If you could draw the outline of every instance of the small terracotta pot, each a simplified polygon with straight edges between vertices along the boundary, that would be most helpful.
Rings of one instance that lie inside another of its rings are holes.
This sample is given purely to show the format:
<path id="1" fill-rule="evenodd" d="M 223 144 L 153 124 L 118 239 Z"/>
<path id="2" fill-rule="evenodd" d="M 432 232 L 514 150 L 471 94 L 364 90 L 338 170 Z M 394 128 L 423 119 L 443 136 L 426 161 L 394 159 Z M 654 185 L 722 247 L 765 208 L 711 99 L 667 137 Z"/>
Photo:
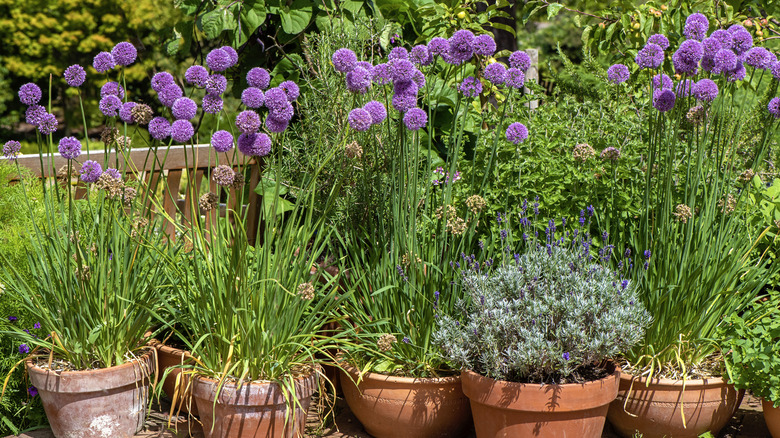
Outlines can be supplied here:
<path id="1" fill-rule="evenodd" d="M 716 377 L 700 380 L 686 380 L 684 392 L 682 380 L 654 379 L 648 384 L 646 378 L 635 378 L 631 387 L 633 375 L 623 373 L 620 377 L 620 389 L 617 399 L 609 406 L 608 419 L 618 434 L 624 437 L 633 437 L 636 431 L 642 433 L 644 438 L 663 438 L 664 436 L 678 438 L 694 438 L 709 430 L 716 437 L 720 430 L 725 426 L 740 404 L 744 391 L 737 391 L 722 378 Z M 685 428 L 681 412 L 681 407 L 685 416 Z M 628 394 L 630 386 L 632 391 Z"/>
<path id="2" fill-rule="evenodd" d="M 53 433 L 57 437 L 100 438 L 106 437 L 119 438 L 131 438 L 144 427 L 149 391 L 150 376 L 154 371 L 152 353 L 148 352 L 136 360 L 117 366 L 95 370 L 55 372 L 38 367 L 30 359 L 25 363 L 31 383 L 37 388 Z"/>
<path id="3" fill-rule="evenodd" d="M 188 373 L 182 373 L 184 370 L 178 366 L 189 363 L 190 352 L 161 344 L 157 339 L 152 339 L 149 343 L 157 350 L 158 370 L 158 375 L 161 379 L 165 374 L 166 370 L 171 369 L 163 381 L 163 391 L 170 400 L 174 399 L 177 377 L 181 375 L 179 386 L 179 390 L 183 397 L 176 401 L 172 414 L 180 413 L 185 414 L 189 413 L 195 416 L 198 416 L 197 406 L 192 400 L 191 375 Z"/>
<path id="4" fill-rule="evenodd" d="M 570 438 L 601 438 L 608 407 L 617 395 L 620 371 L 616 370 L 606 378 L 581 384 L 548 385 L 515 383 L 490 379 L 468 370 L 462 373 L 464 393 L 469 397 L 478 438 L 519 437 Z"/>
<path id="5" fill-rule="evenodd" d="M 233 382 L 224 382 L 217 397 L 218 381 L 200 376 L 194 378 L 193 395 L 197 405 L 206 438 L 267 438 L 278 437 L 291 438 L 303 436 L 307 411 L 310 405 L 312 395 L 317 387 L 317 373 L 295 379 L 295 391 L 299 404 L 288 416 L 288 408 L 282 389 L 277 383 L 267 382 L 254 382 L 246 383 L 239 388 Z"/>
<path id="6" fill-rule="evenodd" d="M 352 367 L 346 367 L 347 374 L 341 379 L 344 396 L 352 412 L 363 425 L 367 432 L 377 438 L 452 438 L 466 435 L 471 429 L 471 415 L 468 400 L 463 393 L 459 376 L 420 379 L 390 376 L 376 373 L 366 373 L 356 387 L 360 371 Z"/>
<path id="7" fill-rule="evenodd" d="M 776 408 L 774 407 L 772 401 L 762 400 L 762 405 L 765 421 L 768 429 L 773 438 L 780 438 L 780 407 Z"/>

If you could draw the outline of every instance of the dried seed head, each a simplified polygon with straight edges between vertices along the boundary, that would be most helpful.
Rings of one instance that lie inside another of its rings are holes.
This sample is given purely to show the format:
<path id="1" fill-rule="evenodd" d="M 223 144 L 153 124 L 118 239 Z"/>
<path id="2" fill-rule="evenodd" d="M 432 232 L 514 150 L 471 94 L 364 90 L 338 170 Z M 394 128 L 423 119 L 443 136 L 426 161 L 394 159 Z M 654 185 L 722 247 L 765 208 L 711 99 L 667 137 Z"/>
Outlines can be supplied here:
<path id="1" fill-rule="evenodd" d="M 473 195 L 466 199 L 466 204 L 469 209 L 476 215 L 483 209 L 484 209 L 486 205 L 486 201 L 481 196 L 477 195 Z"/>
<path id="2" fill-rule="evenodd" d="M 113 144 L 116 140 L 119 135 L 119 130 L 114 127 L 105 127 L 101 133 L 100 139 L 104 144 L 109 145 Z"/>
<path id="3" fill-rule="evenodd" d="M 345 152 L 347 157 L 353 159 L 359 159 L 362 157 L 363 151 L 362 147 L 355 141 L 352 142 L 345 146 Z"/>
<path id="4" fill-rule="evenodd" d="M 122 197 L 123 204 L 127 207 L 130 207 L 137 196 L 137 192 L 135 188 L 125 186 L 123 190 Z"/>
<path id="5" fill-rule="evenodd" d="M 143 217 L 139 217 L 134 220 L 131 225 L 131 237 L 136 238 L 140 236 L 143 229 L 147 227 L 149 223 L 148 219 Z"/>
<path id="6" fill-rule="evenodd" d="M 378 347 L 379 347 L 380 351 L 386 352 L 392 349 L 393 344 L 397 342 L 397 338 L 391 334 L 383 334 L 379 339 L 377 343 Z"/>
<path id="7" fill-rule="evenodd" d="M 456 235 L 460 235 L 464 233 L 467 227 L 467 222 L 463 218 L 457 217 L 450 217 L 447 222 L 447 229 L 452 233 Z"/>
<path id="8" fill-rule="evenodd" d="M 134 121 L 140 125 L 147 125 L 152 119 L 154 114 L 152 110 L 148 105 L 144 104 L 136 104 L 131 110 L 131 114 Z"/>
<path id="9" fill-rule="evenodd" d="M 116 147 L 118 151 L 129 150 L 131 146 L 132 140 L 130 137 L 124 136 L 118 136 L 115 138 L 116 146 Z"/>
<path id="10" fill-rule="evenodd" d="M 244 177 L 243 173 L 237 172 L 235 172 L 233 180 L 233 185 L 232 183 L 231 188 L 238 189 L 240 189 L 244 187 L 246 183 L 245 177 Z"/>
<path id="11" fill-rule="evenodd" d="M 589 159 L 596 157 L 596 152 L 593 147 L 586 143 L 580 143 L 575 146 L 572 152 L 572 156 L 576 161 L 585 162 Z"/>
<path id="12" fill-rule="evenodd" d="M 314 287 L 310 281 L 305 283 L 299 284 L 297 288 L 297 292 L 300 298 L 304 300 L 312 300 L 315 295 L 315 291 Z"/>
<path id="13" fill-rule="evenodd" d="M 77 278 L 83 282 L 89 281 L 91 278 L 91 271 L 90 267 L 86 265 L 82 265 L 80 268 L 76 268 L 75 274 Z"/>
<path id="14" fill-rule="evenodd" d="M 110 199 L 116 199 L 123 196 L 125 187 L 122 181 L 115 178 L 106 172 L 101 174 L 101 175 L 95 185 L 99 190 L 105 191 L 106 196 Z"/>
<path id="15" fill-rule="evenodd" d="M 203 211 L 207 212 L 216 209 L 218 205 L 218 198 L 216 194 L 210 192 L 202 195 L 199 199 L 199 208 Z"/>
<path id="16" fill-rule="evenodd" d="M 729 193 L 721 199 L 718 203 L 718 207 L 720 207 L 722 213 L 727 215 L 734 211 L 736 207 L 737 201 L 733 195 Z"/>
<path id="17" fill-rule="evenodd" d="M 675 209 L 675 211 L 673 214 L 677 220 L 683 223 L 687 223 L 689 219 L 693 218 L 693 213 L 690 207 L 684 204 L 678 204 Z"/>
<path id="18" fill-rule="evenodd" d="M 740 182 L 747 182 L 752 181 L 755 175 L 755 171 L 752 169 L 745 169 L 747 170 L 743 171 L 739 178 Z"/>

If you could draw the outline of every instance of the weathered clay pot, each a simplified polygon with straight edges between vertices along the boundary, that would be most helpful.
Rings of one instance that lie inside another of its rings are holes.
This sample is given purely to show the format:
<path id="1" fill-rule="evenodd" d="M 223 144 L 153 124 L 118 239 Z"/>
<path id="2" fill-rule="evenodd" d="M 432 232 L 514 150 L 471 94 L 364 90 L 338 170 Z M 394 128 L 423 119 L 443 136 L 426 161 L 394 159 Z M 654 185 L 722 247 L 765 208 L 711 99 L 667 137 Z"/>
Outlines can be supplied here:
<path id="1" fill-rule="evenodd" d="M 310 404 L 312 395 L 317 387 L 317 373 L 295 379 L 296 396 L 299 403 L 293 412 L 289 412 L 282 389 L 277 383 L 265 382 L 256 382 L 246 383 L 239 389 L 235 383 L 225 381 L 217 397 L 218 381 L 201 376 L 194 378 L 193 397 L 197 405 L 206 438 L 267 438 L 278 437 L 291 438 L 303 436 L 307 410 Z"/>
<path id="2" fill-rule="evenodd" d="M 471 415 L 468 400 L 463 393 L 460 376 L 421 379 L 390 376 L 376 373 L 365 373 L 356 387 L 360 371 L 347 366 L 347 375 L 342 376 L 341 380 L 344 397 L 353 413 L 363 425 L 367 432 L 377 438 L 443 438 L 465 436 L 471 429 Z"/>
<path id="3" fill-rule="evenodd" d="M 648 386 L 646 378 L 636 378 L 631 386 L 632 375 L 623 373 L 620 378 L 620 391 L 615 401 L 609 406 L 608 419 L 618 434 L 625 437 L 633 437 L 636 431 L 642 432 L 644 438 L 660 438 L 664 437 L 683 438 L 694 438 L 707 431 L 717 436 L 719 431 L 725 426 L 740 404 L 744 391 L 737 391 L 723 379 L 717 377 L 701 380 L 686 380 L 684 392 L 682 381 L 666 379 L 653 379 Z M 685 416 L 685 428 L 681 412 L 681 407 Z M 632 391 L 627 396 L 630 386 Z"/>
<path id="4" fill-rule="evenodd" d="M 163 378 L 167 369 L 171 369 L 170 370 L 162 383 L 163 387 L 163 391 L 169 399 L 173 400 L 176 387 L 176 378 L 181 375 L 179 386 L 179 391 L 184 397 L 176 401 L 173 414 L 178 413 L 185 414 L 189 413 L 196 416 L 198 415 L 197 407 L 191 396 L 192 391 L 190 373 L 182 373 L 184 370 L 178 366 L 188 363 L 183 361 L 189 358 L 189 352 L 165 345 L 154 339 L 149 342 L 157 351 L 158 373 L 159 378 Z"/>
<path id="5" fill-rule="evenodd" d="M 143 428 L 147 406 L 150 375 L 155 371 L 151 351 L 137 360 L 113 367 L 93 370 L 55 372 L 35 366 L 32 360 L 25 362 L 31 384 L 37 388 L 54 436 L 60 438 L 130 438 Z"/>
<path id="6" fill-rule="evenodd" d="M 469 397 L 475 425 L 477 438 L 519 437 L 568 438 L 601 438 L 608 406 L 617 395 L 619 380 L 619 371 L 615 370 L 612 374 L 603 379 L 582 384 L 545 385 L 516 383 L 494 380 L 469 371 L 463 371 L 462 376 L 464 393 Z"/>
<path id="7" fill-rule="evenodd" d="M 773 438 L 780 438 L 780 407 L 778 408 L 773 407 L 773 403 L 766 400 L 762 400 L 762 405 L 764 416 L 767 427 Z"/>

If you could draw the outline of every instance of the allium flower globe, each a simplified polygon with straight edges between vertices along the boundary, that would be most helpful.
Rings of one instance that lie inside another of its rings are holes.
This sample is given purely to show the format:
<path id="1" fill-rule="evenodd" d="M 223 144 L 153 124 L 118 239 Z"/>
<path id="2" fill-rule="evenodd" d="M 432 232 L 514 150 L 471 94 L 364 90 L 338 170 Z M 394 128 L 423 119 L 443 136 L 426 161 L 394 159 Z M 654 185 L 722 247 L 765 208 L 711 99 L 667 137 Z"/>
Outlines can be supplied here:
<path id="1" fill-rule="evenodd" d="M 216 152 L 223 153 L 228 151 L 232 149 L 234 141 L 233 135 L 229 132 L 224 130 L 220 130 L 212 133 L 211 144 Z"/>
<path id="2" fill-rule="evenodd" d="M 673 89 L 673 81 L 668 75 L 660 73 L 662 74 L 653 75 L 652 80 L 654 90 L 657 89 Z"/>
<path id="3" fill-rule="evenodd" d="M 175 81 L 173 76 L 170 73 L 162 71 L 164 72 L 159 72 L 154 75 L 151 80 L 151 86 L 153 90 L 159 93 L 164 87 L 171 85 L 175 85 Z"/>
<path id="4" fill-rule="evenodd" d="M 705 78 L 701 79 L 694 84 L 692 90 L 693 95 L 696 99 L 704 101 L 711 102 L 717 97 L 719 91 L 717 86 L 715 82 L 710 79 Z"/>
<path id="5" fill-rule="evenodd" d="M 430 65 L 433 61 L 433 56 L 428 50 L 427 46 L 423 45 L 418 45 L 413 47 L 409 55 L 409 60 L 418 65 L 425 66 Z"/>
<path id="6" fill-rule="evenodd" d="M 89 183 L 93 183 L 97 182 L 103 172 L 102 167 L 98 162 L 91 160 L 86 160 L 82 165 L 79 172 L 80 174 L 80 179 L 84 182 Z"/>
<path id="7" fill-rule="evenodd" d="M 193 119 L 196 115 L 197 111 L 197 104 L 191 99 L 186 97 L 182 97 L 177 99 L 174 103 L 171 108 L 172 114 L 176 120 L 189 120 Z"/>
<path id="8" fill-rule="evenodd" d="M 483 34 L 475 37 L 473 44 L 474 51 L 477 55 L 486 56 L 493 56 L 497 48 L 496 42 L 492 36 L 488 34 Z"/>
<path id="9" fill-rule="evenodd" d="M 200 88 L 204 88 L 206 86 L 206 82 L 209 76 L 209 74 L 206 68 L 200 65 L 193 65 L 188 68 L 185 73 L 185 81 L 190 84 Z"/>
<path id="10" fill-rule="evenodd" d="M 346 74 L 345 80 L 347 89 L 351 92 L 363 94 L 368 91 L 371 85 L 371 74 L 365 69 L 361 67 L 356 67 Z"/>
<path id="11" fill-rule="evenodd" d="M 701 41 L 706 37 L 709 26 L 709 21 L 702 13 L 695 13 L 687 17 L 685 25 L 683 29 L 683 35 L 690 40 L 696 40 Z"/>
<path id="12" fill-rule="evenodd" d="M 119 116 L 122 121 L 129 124 L 134 123 L 133 113 L 133 109 L 137 104 L 134 102 L 127 102 L 122 104 L 122 106 L 119 111 Z"/>
<path id="13" fill-rule="evenodd" d="M 472 58 L 474 51 L 474 47 L 473 45 L 475 38 L 474 34 L 468 30 L 463 29 L 455 32 L 449 39 L 449 56 L 460 62 L 464 62 L 469 60 Z"/>
<path id="14" fill-rule="evenodd" d="M 357 108 L 350 111 L 348 117 L 348 121 L 350 128 L 359 131 L 367 131 L 371 127 L 372 123 L 372 117 L 369 112 L 362 108 Z"/>
<path id="15" fill-rule="evenodd" d="M 206 64 L 208 68 L 215 72 L 221 72 L 226 70 L 233 65 L 232 60 L 229 54 L 221 48 L 217 48 L 208 53 L 206 57 Z"/>
<path id="16" fill-rule="evenodd" d="M 714 58 L 714 63 L 715 67 L 713 70 L 714 73 L 724 73 L 732 70 L 736 68 L 738 60 L 736 54 L 732 51 L 728 49 L 722 49 L 717 52 Z"/>
<path id="17" fill-rule="evenodd" d="M 258 67 L 254 67 L 247 73 L 246 78 L 247 82 L 250 86 L 259 88 L 264 91 L 269 86 L 270 82 L 270 75 L 268 71 L 262 68 Z"/>
<path id="18" fill-rule="evenodd" d="M 647 43 L 652 43 L 660 46 L 663 51 L 669 48 L 670 44 L 668 39 L 665 35 L 661 34 L 654 34 L 647 39 Z"/>
<path id="19" fill-rule="evenodd" d="M 192 124 L 187 120 L 175 120 L 171 125 L 171 132 L 170 136 L 174 141 L 182 143 L 189 141 L 194 134 L 194 128 Z"/>
<path id="20" fill-rule="evenodd" d="M 270 117 L 288 122 L 293 118 L 294 114 L 294 108 L 291 103 L 287 102 L 285 105 L 277 109 L 273 109 L 269 111 L 269 117 Z"/>
<path id="21" fill-rule="evenodd" d="M 510 68 L 515 68 L 520 70 L 525 73 L 529 69 L 531 65 L 531 61 L 530 57 L 526 52 L 522 51 L 516 51 L 511 54 L 509 58 L 509 62 Z"/>
<path id="22" fill-rule="evenodd" d="M 496 62 L 486 66 L 484 70 L 483 75 L 487 80 L 493 84 L 498 85 L 504 84 L 506 80 L 506 69 L 504 65 L 500 63 Z"/>
<path id="23" fill-rule="evenodd" d="M 117 169 L 108 167 L 102 174 L 106 174 L 110 176 L 114 179 L 117 180 L 121 180 L 122 178 L 121 174 L 120 173 Z"/>
<path id="24" fill-rule="evenodd" d="M 219 95 L 212 94 L 208 94 L 203 97 L 202 102 L 202 107 L 204 112 L 210 114 L 218 114 L 222 109 L 224 103 L 222 99 Z"/>
<path id="25" fill-rule="evenodd" d="M 239 151 L 246 156 L 255 156 L 260 157 L 268 155 L 271 150 L 271 139 L 267 134 L 263 133 L 241 134 L 239 137 L 237 142 Z"/>
<path id="26" fill-rule="evenodd" d="M 393 108 L 402 113 L 404 113 L 417 105 L 417 96 L 413 95 L 397 94 L 393 96 L 391 100 Z"/>
<path id="27" fill-rule="evenodd" d="M 177 99 L 181 98 L 183 95 L 183 91 L 178 85 L 174 84 L 170 84 L 165 86 L 160 90 L 158 92 L 158 99 L 160 103 L 169 108 L 173 106 Z"/>
<path id="28" fill-rule="evenodd" d="M 419 89 L 415 81 L 410 80 L 404 81 L 396 81 L 393 85 L 393 92 L 397 95 L 402 95 L 417 96 Z"/>
<path id="29" fill-rule="evenodd" d="M 258 131 L 261 125 L 261 122 L 259 116 L 256 112 L 249 110 L 245 110 L 238 114 L 235 122 L 240 131 L 244 133 L 254 133 Z"/>
<path id="30" fill-rule="evenodd" d="M 15 158 L 19 154 L 21 149 L 21 145 L 18 141 L 10 140 L 5 143 L 2 150 L 5 157 L 10 158 Z"/>
<path id="31" fill-rule="evenodd" d="M 431 55 L 443 56 L 449 52 L 449 43 L 446 39 L 439 37 L 434 37 L 429 41 L 427 46 L 428 50 Z"/>
<path id="32" fill-rule="evenodd" d="M 732 70 L 725 72 L 726 76 L 728 82 L 732 82 L 742 80 L 744 80 L 746 76 L 746 70 L 742 62 L 738 62 L 736 67 Z"/>
<path id="33" fill-rule="evenodd" d="M 349 49 L 345 48 L 340 48 L 333 53 L 332 60 L 335 70 L 342 73 L 347 73 L 352 70 L 356 66 L 357 62 L 357 57 L 353 51 Z"/>
<path id="34" fill-rule="evenodd" d="M 768 69 L 772 61 L 772 55 L 770 51 L 763 47 L 752 47 L 747 53 L 745 57 L 745 63 L 754 68 L 759 69 Z"/>
<path id="35" fill-rule="evenodd" d="M 26 108 L 25 114 L 25 121 L 29 124 L 37 127 L 40 123 L 42 119 L 47 113 L 45 109 L 42 105 L 31 105 Z"/>
<path id="36" fill-rule="evenodd" d="M 124 98 L 125 93 L 123 87 L 116 82 L 110 81 L 102 85 L 100 93 L 101 97 L 104 97 L 108 95 L 114 95 L 120 98 L 120 99 Z"/>
<path id="37" fill-rule="evenodd" d="M 99 108 L 102 113 L 107 117 L 116 117 L 118 114 L 122 106 L 122 101 L 117 96 L 113 95 L 107 95 L 100 100 L 99 104 Z"/>
<path id="38" fill-rule="evenodd" d="M 38 130 L 41 134 L 45 135 L 49 135 L 56 131 L 58 124 L 58 122 L 54 114 L 46 113 L 42 115 L 38 124 Z"/>
<path id="39" fill-rule="evenodd" d="M 255 87 L 248 87 L 242 92 L 241 99 L 243 104 L 249 108 L 259 108 L 264 104 L 265 98 L 263 91 L 259 88 Z"/>
<path id="40" fill-rule="evenodd" d="M 477 97 L 482 92 L 483 88 L 481 82 L 477 79 L 472 76 L 469 76 L 463 80 L 463 82 L 459 85 L 458 89 L 464 96 L 469 97 Z"/>
<path id="41" fill-rule="evenodd" d="M 413 73 L 412 81 L 417 85 L 418 89 L 421 89 L 425 87 L 426 82 L 425 75 L 419 70 L 415 70 L 414 75 Z"/>
<path id="42" fill-rule="evenodd" d="M 227 85 L 227 79 L 223 75 L 219 74 L 212 74 L 207 78 L 205 88 L 207 94 L 221 95 L 226 91 Z"/>
<path id="43" fill-rule="evenodd" d="M 73 160 L 77 158 L 81 153 L 82 146 L 80 142 L 74 137 L 65 137 L 60 140 L 58 146 L 58 151 L 62 157 L 68 160 Z"/>
<path id="44" fill-rule="evenodd" d="M 426 126 L 428 118 L 427 117 L 427 113 L 423 110 L 419 108 L 411 108 L 404 114 L 403 121 L 407 129 L 414 131 L 416 131 Z"/>
<path id="45" fill-rule="evenodd" d="M 648 43 L 636 54 L 635 61 L 640 68 L 645 69 L 643 68 L 657 69 L 663 64 L 664 58 L 664 53 L 662 48 L 656 44 L 652 43 Z"/>
<path id="46" fill-rule="evenodd" d="M 373 82 L 378 85 L 382 85 L 389 84 L 392 80 L 390 71 L 390 67 L 387 63 L 383 63 L 375 66 L 373 71 L 372 78 Z"/>
<path id="47" fill-rule="evenodd" d="M 416 69 L 413 64 L 409 61 L 404 59 L 399 59 L 397 60 L 393 60 L 388 63 L 390 71 L 390 75 L 394 82 L 395 81 L 412 80 L 414 73 Z"/>
<path id="48" fill-rule="evenodd" d="M 229 46 L 222 46 L 220 49 L 227 53 L 230 59 L 230 67 L 234 66 L 238 61 L 238 57 L 239 57 L 237 52 L 233 47 Z"/>
<path id="49" fill-rule="evenodd" d="M 300 94 L 300 90 L 298 86 L 295 82 L 287 80 L 289 81 L 283 81 L 280 85 L 279 83 L 279 88 L 283 90 L 287 97 L 288 101 L 292 102 L 297 100 Z"/>
<path id="50" fill-rule="evenodd" d="M 721 45 L 721 48 L 726 49 L 732 49 L 733 45 L 733 41 L 729 32 L 725 30 L 720 29 L 712 32 L 709 38 L 713 38 L 719 41 Z"/>
<path id="51" fill-rule="evenodd" d="M 99 52 L 93 59 L 93 66 L 99 73 L 103 73 L 108 71 L 114 68 L 116 64 L 111 53 L 107 52 Z"/>
<path id="52" fill-rule="evenodd" d="M 523 88 L 525 79 L 525 74 L 521 70 L 517 68 L 509 68 L 507 71 L 507 77 L 505 83 L 508 86 L 517 89 Z"/>
<path id="53" fill-rule="evenodd" d="M 776 97 L 772 99 L 771 99 L 768 104 L 768 111 L 775 119 L 780 118 L 780 98 Z"/>
<path id="54" fill-rule="evenodd" d="M 769 69 L 775 79 L 780 80 L 780 62 L 776 61 L 772 63 L 771 62 Z"/>
<path id="55" fill-rule="evenodd" d="M 388 60 L 400 59 L 404 59 L 408 60 L 409 58 L 409 53 L 405 48 L 398 46 L 400 47 L 393 47 L 388 54 Z"/>
<path id="56" fill-rule="evenodd" d="M 80 87 L 84 82 L 86 78 L 86 73 L 84 69 L 81 65 L 75 64 L 70 66 L 64 71 L 63 76 L 65 79 L 67 84 L 72 87 Z"/>
<path id="57" fill-rule="evenodd" d="M 287 94 L 281 89 L 277 87 L 269 89 L 265 92 L 265 106 L 271 110 L 279 111 L 282 110 L 286 107 L 289 102 L 287 98 Z"/>
<path id="58" fill-rule="evenodd" d="M 112 49 L 111 54 L 116 64 L 123 66 L 129 66 L 136 60 L 137 56 L 137 51 L 134 45 L 128 42 L 120 42 Z"/>
<path id="59" fill-rule="evenodd" d="M 386 119 L 387 115 L 387 111 L 383 103 L 373 100 L 368 102 L 364 105 L 363 109 L 369 113 L 371 117 L 371 124 L 378 124 L 382 122 Z"/>
<path id="60" fill-rule="evenodd" d="M 702 44 L 703 58 L 714 58 L 718 51 L 723 49 L 723 46 L 719 40 L 713 37 L 709 37 L 704 39 L 701 43 Z"/>
<path id="61" fill-rule="evenodd" d="M 661 112 L 667 112 L 673 109 L 675 104 L 676 96 L 674 92 L 670 90 L 663 89 L 653 91 L 653 101 L 652 103 L 654 108 Z"/>
<path id="62" fill-rule="evenodd" d="M 273 117 L 273 114 L 269 114 L 266 118 L 264 123 L 267 130 L 272 133 L 280 133 L 285 131 L 289 125 L 289 121 L 284 119 L 280 119 Z"/>
<path id="63" fill-rule="evenodd" d="M 26 83 L 19 88 L 18 94 L 20 101 L 26 105 L 31 105 L 38 104 L 42 96 L 42 92 L 40 88 L 36 84 L 30 83 Z"/>
<path id="64" fill-rule="evenodd" d="M 529 133 L 527 127 L 523 124 L 518 122 L 514 122 L 507 127 L 505 134 L 507 140 L 514 144 L 518 144 L 525 141 L 528 137 Z"/>
<path id="65" fill-rule="evenodd" d="M 630 73 L 626 65 L 620 64 L 614 64 L 608 68 L 607 73 L 607 77 L 609 81 L 615 84 L 623 83 L 629 79 Z"/>
<path id="66" fill-rule="evenodd" d="M 359 61 L 356 65 L 356 67 L 359 67 L 364 69 L 369 72 L 370 77 L 373 79 L 374 71 L 374 66 L 370 62 L 364 61 Z"/>
<path id="67" fill-rule="evenodd" d="M 151 137 L 157 140 L 162 140 L 170 136 L 171 132 L 171 125 L 169 121 L 163 117 L 155 117 L 149 122 L 148 127 L 149 132 Z"/>
<path id="68" fill-rule="evenodd" d="M 749 49 L 753 47 L 753 42 L 752 35 L 746 30 L 740 30 L 732 33 L 732 48 L 737 55 L 741 55 L 749 51 Z"/>

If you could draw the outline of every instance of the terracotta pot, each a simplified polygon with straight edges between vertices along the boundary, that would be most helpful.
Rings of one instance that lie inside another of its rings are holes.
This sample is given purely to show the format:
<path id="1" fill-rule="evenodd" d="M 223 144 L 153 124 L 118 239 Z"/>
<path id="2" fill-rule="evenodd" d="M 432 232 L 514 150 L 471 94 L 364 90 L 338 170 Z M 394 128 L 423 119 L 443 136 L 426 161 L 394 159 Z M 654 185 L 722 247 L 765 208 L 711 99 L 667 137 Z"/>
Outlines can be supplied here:
<path id="1" fill-rule="evenodd" d="M 152 355 L 150 351 L 137 360 L 109 368 L 91 370 L 55 372 L 35 366 L 32 360 L 25 362 L 31 384 L 37 388 L 53 433 L 55 437 L 100 438 L 106 437 L 119 438 L 131 438 L 144 427 L 149 391 L 150 376 L 154 371 Z"/>
<path id="2" fill-rule="evenodd" d="M 636 378 L 631 388 L 632 375 L 623 373 L 620 377 L 620 393 L 609 409 L 608 419 L 618 433 L 625 437 L 633 437 L 636 431 L 642 432 L 644 438 L 660 438 L 664 437 L 683 438 L 694 438 L 710 430 L 714 436 L 725 426 L 740 404 L 744 391 L 737 391 L 723 379 L 717 377 L 701 380 L 686 380 L 683 392 L 683 381 L 667 379 L 653 379 L 648 386 L 646 378 Z M 684 428 L 681 412 L 682 407 L 686 423 Z M 627 395 L 630 386 L 632 391 Z"/>
<path id="3" fill-rule="evenodd" d="M 548 385 L 515 383 L 490 379 L 470 371 L 464 371 L 462 375 L 464 393 L 469 397 L 478 438 L 510 437 L 579 438 L 601 438 L 608 407 L 617 394 L 619 382 L 619 371 L 615 370 L 611 375 L 600 380 L 579 384 Z"/>
<path id="4" fill-rule="evenodd" d="M 772 402 L 766 400 L 762 400 L 762 405 L 765 421 L 768 429 L 773 438 L 780 438 L 780 408 L 775 408 Z"/>
<path id="5" fill-rule="evenodd" d="M 348 375 L 344 375 L 341 380 L 344 397 L 352 412 L 363 425 L 367 432 L 377 438 L 395 438 L 457 437 L 466 435 L 471 429 L 471 415 L 468 400 L 463 393 L 460 376 L 421 379 L 390 376 L 376 373 L 365 373 L 357 386 L 359 370 L 347 366 Z"/>
<path id="6" fill-rule="evenodd" d="M 288 416 L 288 409 L 283 392 L 277 383 L 265 382 L 253 382 L 242 385 L 240 389 L 233 382 L 224 382 L 217 398 L 218 381 L 200 376 L 194 378 L 193 397 L 196 402 L 206 438 L 240 438 L 303 437 L 305 422 L 312 395 L 317 387 L 317 373 L 295 379 L 296 396 L 300 404 Z"/>
<path id="7" fill-rule="evenodd" d="M 181 375 L 179 386 L 179 390 L 183 397 L 176 401 L 172 414 L 180 413 L 185 414 L 189 413 L 196 416 L 198 415 L 197 407 L 192 398 L 191 378 L 189 373 L 182 373 L 183 369 L 178 367 L 183 364 L 187 364 L 184 360 L 189 358 L 189 352 L 187 351 L 164 345 L 154 338 L 149 344 L 153 346 L 157 351 L 158 368 L 158 375 L 160 379 L 164 376 L 167 369 L 171 369 L 162 383 L 163 387 L 163 391 L 170 400 L 174 399 L 177 377 Z"/>

